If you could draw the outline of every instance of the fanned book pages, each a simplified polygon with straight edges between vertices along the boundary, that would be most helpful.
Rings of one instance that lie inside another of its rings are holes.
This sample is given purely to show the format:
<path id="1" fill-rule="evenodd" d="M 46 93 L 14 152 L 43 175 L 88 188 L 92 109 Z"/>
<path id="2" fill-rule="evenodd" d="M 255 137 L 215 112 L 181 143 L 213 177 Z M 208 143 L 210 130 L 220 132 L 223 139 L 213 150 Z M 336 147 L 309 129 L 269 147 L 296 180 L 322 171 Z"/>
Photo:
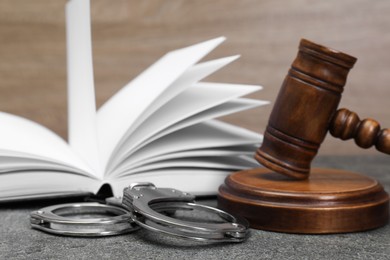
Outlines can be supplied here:
<path id="1" fill-rule="evenodd" d="M 0 112 L 0 200 L 11 200 L 73 195 L 72 194 L 98 193 L 102 186 L 108 184 L 115 196 L 120 196 L 124 188 L 133 182 L 149 181 L 159 186 L 166 186 L 183 190 L 199 195 L 207 195 L 216 194 L 218 186 L 222 183 L 226 175 L 234 171 L 259 166 L 251 157 L 263 138 L 260 134 L 216 120 L 214 118 L 263 105 L 268 102 L 241 97 L 262 89 L 258 86 L 219 83 L 199 82 L 204 78 L 235 60 L 237 56 L 228 57 L 205 62 L 199 61 L 222 42 L 225 38 L 218 38 L 168 53 L 120 90 L 96 112 L 93 74 L 91 41 L 90 2 L 85 0 L 70 0 L 66 7 L 67 31 L 69 143 L 39 124 L 17 116 Z"/>

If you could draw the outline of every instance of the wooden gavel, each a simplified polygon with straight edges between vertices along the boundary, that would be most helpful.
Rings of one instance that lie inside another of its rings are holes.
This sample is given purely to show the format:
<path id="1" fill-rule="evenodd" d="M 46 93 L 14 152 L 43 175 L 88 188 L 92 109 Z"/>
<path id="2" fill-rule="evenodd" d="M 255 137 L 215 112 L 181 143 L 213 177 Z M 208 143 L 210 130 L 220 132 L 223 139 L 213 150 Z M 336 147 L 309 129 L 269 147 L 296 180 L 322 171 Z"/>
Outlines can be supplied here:
<path id="1" fill-rule="evenodd" d="M 310 165 L 326 135 L 328 130 L 335 137 L 345 140 L 354 138 L 357 145 L 363 148 L 368 148 L 375 145 L 376 149 L 384 153 L 390 154 L 390 129 L 382 129 L 377 121 L 370 119 L 360 120 L 357 114 L 346 109 L 337 110 L 348 74 L 357 59 L 344 53 L 301 39 L 298 54 L 291 67 L 284 81 L 277 98 L 266 129 L 262 146 L 258 149 L 255 157 L 261 164 L 274 171 L 299 179 L 307 179 L 310 173 Z"/>
<path id="2" fill-rule="evenodd" d="M 219 188 L 218 205 L 227 211 L 236 213 L 246 218 L 252 228 L 291 233 L 317 234 L 341 233 L 362 231 L 380 227 L 389 222 L 389 196 L 378 181 L 368 176 L 346 170 L 319 168 L 310 169 L 310 165 L 329 130 L 332 135 L 343 140 L 353 138 L 358 145 L 365 148 L 375 145 L 379 151 L 390 154 L 390 129 L 380 129 L 379 123 L 371 119 L 360 120 L 356 114 L 345 109 L 337 110 L 348 73 L 355 63 L 357 58 L 305 40 L 301 40 L 298 54 L 282 85 L 273 109 L 265 132 L 262 146 L 257 150 L 255 158 L 266 167 L 259 167 L 231 173 Z M 289 178 L 278 173 L 293 177 Z"/>

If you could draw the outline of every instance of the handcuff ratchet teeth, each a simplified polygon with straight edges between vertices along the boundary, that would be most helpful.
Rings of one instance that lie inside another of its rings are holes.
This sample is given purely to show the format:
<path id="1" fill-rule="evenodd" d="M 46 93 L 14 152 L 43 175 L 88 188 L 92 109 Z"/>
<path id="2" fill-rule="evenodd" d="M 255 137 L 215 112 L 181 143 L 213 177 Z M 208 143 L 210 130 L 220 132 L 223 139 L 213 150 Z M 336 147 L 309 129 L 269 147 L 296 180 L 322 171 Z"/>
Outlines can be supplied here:
<path id="1" fill-rule="evenodd" d="M 246 239 L 248 232 L 248 224 L 246 220 L 239 218 L 219 209 L 204 205 L 194 203 L 195 196 L 175 189 L 165 188 L 158 188 L 151 183 L 135 183 L 124 189 L 122 202 L 116 198 L 106 198 L 106 204 L 94 203 L 70 203 L 46 207 L 31 213 L 30 220 L 32 228 L 59 235 L 92 237 L 116 235 L 132 232 L 140 227 L 161 233 L 198 241 L 215 242 L 240 242 Z M 184 220 L 172 217 L 177 210 L 196 210 L 217 215 L 222 222 L 215 223 Z M 104 215 L 102 217 L 87 217 L 94 214 Z"/>

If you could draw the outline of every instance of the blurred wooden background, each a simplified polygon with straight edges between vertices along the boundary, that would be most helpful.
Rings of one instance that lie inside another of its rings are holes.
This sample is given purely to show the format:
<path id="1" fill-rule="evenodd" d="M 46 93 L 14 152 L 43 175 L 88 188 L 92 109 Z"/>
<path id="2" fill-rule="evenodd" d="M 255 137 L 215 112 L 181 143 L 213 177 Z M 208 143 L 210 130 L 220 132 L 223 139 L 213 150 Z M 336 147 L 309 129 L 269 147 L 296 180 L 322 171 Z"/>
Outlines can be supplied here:
<path id="1" fill-rule="evenodd" d="M 284 77 L 296 54 L 299 40 L 303 37 L 358 57 L 358 63 L 350 74 L 341 105 L 357 112 L 363 117 L 373 117 L 380 121 L 384 127 L 390 127 L 390 51 L 390 1 L 384 0 L 332 0 L 324 1 L 294 0 L 290 1 L 276 0 L 197 0 L 92 0 L 94 66 L 97 101 L 99 106 L 114 93 L 167 51 L 182 47 L 223 35 L 229 39 L 206 59 L 236 54 L 243 55 L 239 60 L 206 80 L 238 83 L 259 84 L 264 86 L 264 90 L 250 97 L 274 101 Z M 64 8 L 66 0 L 0 0 L 0 110 L 23 116 L 39 122 L 66 138 L 67 119 Z M 272 105 L 265 108 L 256 109 L 225 117 L 224 120 L 258 131 L 264 131 Z M 373 148 L 366 152 L 354 147 L 353 141 L 341 142 L 328 137 L 322 147 L 319 154 L 343 154 L 372 153 Z"/>

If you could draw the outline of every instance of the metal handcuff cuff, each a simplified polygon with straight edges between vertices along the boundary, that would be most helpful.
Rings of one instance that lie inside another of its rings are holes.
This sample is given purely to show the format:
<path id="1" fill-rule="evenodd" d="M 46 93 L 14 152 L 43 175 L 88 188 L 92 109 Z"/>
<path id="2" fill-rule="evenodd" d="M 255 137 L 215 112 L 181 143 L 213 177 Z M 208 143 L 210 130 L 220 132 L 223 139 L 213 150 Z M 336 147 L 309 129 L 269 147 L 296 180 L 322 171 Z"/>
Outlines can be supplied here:
<path id="1" fill-rule="evenodd" d="M 141 227 L 152 231 L 198 241 L 213 242 L 241 242 L 247 237 L 249 230 L 247 221 L 216 208 L 194 203 L 195 196 L 175 189 L 155 187 L 152 183 L 135 183 L 124 189 L 123 199 L 110 198 L 106 199 L 106 204 L 94 203 L 70 203 L 46 207 L 31 213 L 30 220 L 32 228 L 59 235 L 72 236 L 94 237 L 125 234 L 136 230 Z M 170 216 L 177 210 L 198 210 L 213 213 L 220 217 L 225 222 L 219 223 L 203 223 L 178 219 Z M 106 216 L 99 218 L 74 218 L 74 216 L 84 216 L 88 214 L 101 214 Z"/>

